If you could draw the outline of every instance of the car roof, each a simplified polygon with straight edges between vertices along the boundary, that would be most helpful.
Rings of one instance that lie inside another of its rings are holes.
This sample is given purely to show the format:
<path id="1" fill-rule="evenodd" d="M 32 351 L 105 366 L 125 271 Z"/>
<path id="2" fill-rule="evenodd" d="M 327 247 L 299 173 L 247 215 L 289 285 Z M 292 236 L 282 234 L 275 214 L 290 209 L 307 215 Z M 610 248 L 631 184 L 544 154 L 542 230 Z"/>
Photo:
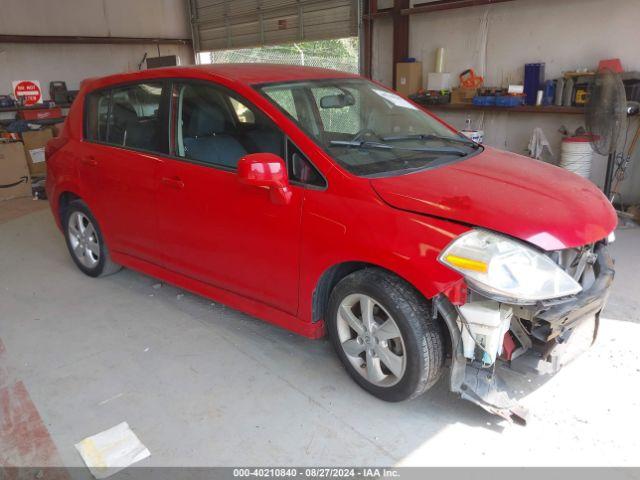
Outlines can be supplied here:
<path id="1" fill-rule="evenodd" d="M 238 82 L 248 85 L 318 79 L 347 78 L 356 78 L 360 76 L 354 74 L 325 68 L 277 64 L 240 63 L 236 64 L 214 64 L 180 67 L 172 67 L 151 69 L 127 73 L 122 73 L 104 77 L 87 79 L 84 83 L 91 88 L 107 86 L 112 84 L 156 78 L 165 78 L 185 76 L 201 78 L 225 79 L 231 82 Z"/>

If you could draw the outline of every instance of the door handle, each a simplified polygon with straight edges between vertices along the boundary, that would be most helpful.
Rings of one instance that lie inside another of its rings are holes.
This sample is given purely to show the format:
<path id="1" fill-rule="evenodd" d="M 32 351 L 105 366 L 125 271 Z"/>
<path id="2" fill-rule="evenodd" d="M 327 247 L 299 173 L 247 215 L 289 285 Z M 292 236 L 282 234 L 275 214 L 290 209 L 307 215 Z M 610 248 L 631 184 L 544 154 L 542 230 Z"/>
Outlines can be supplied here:
<path id="1" fill-rule="evenodd" d="M 88 155 L 90 156 L 85 156 L 81 157 L 80 161 L 84 164 L 90 166 L 96 166 L 99 164 L 98 163 L 94 156 Z"/>
<path id="2" fill-rule="evenodd" d="M 180 178 L 176 177 L 168 178 L 170 177 L 164 177 L 161 179 L 161 183 L 166 186 L 169 187 L 176 189 L 180 189 L 184 188 L 184 183 Z"/>

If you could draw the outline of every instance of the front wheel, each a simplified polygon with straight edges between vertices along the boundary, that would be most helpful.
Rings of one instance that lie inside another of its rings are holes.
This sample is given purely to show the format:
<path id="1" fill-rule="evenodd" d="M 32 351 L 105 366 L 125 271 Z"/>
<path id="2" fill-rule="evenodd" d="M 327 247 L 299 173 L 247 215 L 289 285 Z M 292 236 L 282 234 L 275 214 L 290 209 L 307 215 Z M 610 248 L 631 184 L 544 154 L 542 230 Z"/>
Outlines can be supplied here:
<path id="1" fill-rule="evenodd" d="M 381 399 L 395 402 L 417 397 L 430 388 L 439 379 L 444 361 L 444 339 L 441 325 L 431 319 L 428 302 L 412 287 L 401 279 L 380 269 L 371 268 L 352 273 L 339 282 L 331 294 L 326 322 L 329 335 L 336 351 L 349 374 L 364 389 Z"/>

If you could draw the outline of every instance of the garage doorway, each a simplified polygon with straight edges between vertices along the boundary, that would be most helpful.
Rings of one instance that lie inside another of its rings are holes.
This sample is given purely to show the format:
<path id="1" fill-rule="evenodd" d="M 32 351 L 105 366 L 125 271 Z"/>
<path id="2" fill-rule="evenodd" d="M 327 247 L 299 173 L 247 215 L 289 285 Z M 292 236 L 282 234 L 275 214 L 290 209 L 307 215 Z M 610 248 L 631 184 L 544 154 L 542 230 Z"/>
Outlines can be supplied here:
<path id="1" fill-rule="evenodd" d="M 324 67 L 355 73 L 359 71 L 360 47 L 359 36 L 360 32 L 361 0 L 188 0 L 193 44 L 198 63 L 276 63 Z"/>
<path id="2" fill-rule="evenodd" d="M 347 37 L 347 38 L 301 42 L 270 46 L 202 52 L 198 53 L 198 63 L 202 64 L 229 63 L 270 63 L 309 66 L 315 67 L 328 68 L 351 73 L 359 73 L 359 42 L 358 37 Z"/>

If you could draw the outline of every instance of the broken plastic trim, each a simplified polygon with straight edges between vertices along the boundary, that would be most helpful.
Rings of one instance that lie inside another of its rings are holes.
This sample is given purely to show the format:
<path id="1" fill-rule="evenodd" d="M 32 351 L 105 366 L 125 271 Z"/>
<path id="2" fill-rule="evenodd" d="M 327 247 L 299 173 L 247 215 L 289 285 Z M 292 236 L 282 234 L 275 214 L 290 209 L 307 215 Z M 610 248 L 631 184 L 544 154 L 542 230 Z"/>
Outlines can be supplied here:
<path id="1" fill-rule="evenodd" d="M 479 368 L 467 364 L 467 360 L 463 354 L 461 334 L 456 322 L 458 314 L 455 308 L 444 295 L 439 295 L 433 299 L 435 308 L 442 316 L 450 333 L 452 345 L 452 361 L 450 375 L 450 390 L 461 395 L 463 399 L 470 401 L 492 414 L 497 415 L 509 421 L 524 425 L 527 419 L 528 411 L 509 396 L 507 392 L 505 383 L 497 375 L 495 369 L 495 362 L 492 368 Z"/>

